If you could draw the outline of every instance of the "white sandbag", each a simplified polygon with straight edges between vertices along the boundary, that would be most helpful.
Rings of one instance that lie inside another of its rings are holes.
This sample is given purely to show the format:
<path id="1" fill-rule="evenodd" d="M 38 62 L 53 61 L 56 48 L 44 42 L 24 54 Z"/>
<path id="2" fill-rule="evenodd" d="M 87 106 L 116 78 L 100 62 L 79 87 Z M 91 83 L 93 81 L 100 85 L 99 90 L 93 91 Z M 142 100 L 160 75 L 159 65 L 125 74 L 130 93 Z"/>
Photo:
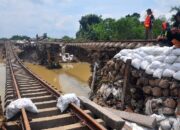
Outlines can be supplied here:
<path id="1" fill-rule="evenodd" d="M 145 60 L 144 59 L 141 63 L 141 67 L 140 65 L 141 69 L 145 70 L 149 64 L 149 62 Z"/>
<path id="2" fill-rule="evenodd" d="M 141 51 L 138 50 L 137 53 L 139 55 L 142 57 L 148 56 L 147 55 L 145 52 Z"/>
<path id="3" fill-rule="evenodd" d="M 157 56 L 163 54 L 165 48 L 161 47 L 154 46 L 154 48 L 152 48 L 152 54 L 151 55 Z"/>
<path id="4" fill-rule="evenodd" d="M 148 74 L 153 74 L 154 73 L 154 69 L 151 69 L 148 65 L 145 72 Z"/>
<path id="5" fill-rule="evenodd" d="M 122 55 L 119 53 L 118 53 L 113 57 L 116 59 L 120 58 Z"/>
<path id="6" fill-rule="evenodd" d="M 180 63 L 180 56 L 178 56 L 175 62 L 176 63 Z"/>
<path id="7" fill-rule="evenodd" d="M 169 120 L 167 119 L 160 122 L 160 128 L 162 128 L 162 130 L 171 130 L 171 125 Z"/>
<path id="8" fill-rule="evenodd" d="M 175 71 L 176 73 L 176 71 L 180 71 L 180 63 L 176 63 L 172 64 L 169 68 Z"/>
<path id="9" fill-rule="evenodd" d="M 62 96 L 61 95 L 58 99 L 57 105 L 56 106 L 61 110 L 59 111 L 64 112 L 68 107 L 70 103 L 74 103 L 75 104 L 79 107 L 80 107 L 80 102 L 76 95 L 73 93 L 69 94 L 66 94 Z"/>
<path id="10" fill-rule="evenodd" d="M 172 53 L 173 47 L 169 47 L 165 49 L 164 52 L 165 55 L 170 55 Z"/>
<path id="11" fill-rule="evenodd" d="M 145 57 L 144 56 L 144 60 L 146 60 L 151 63 L 154 59 L 154 56 L 153 55 L 149 55 Z"/>
<path id="12" fill-rule="evenodd" d="M 26 98 L 20 98 L 22 99 L 18 99 L 16 100 L 11 102 L 6 108 L 6 117 L 7 119 L 11 119 L 13 117 L 23 108 L 28 111 L 34 113 L 38 113 L 37 107 L 35 105 L 31 100 L 32 99 Z"/>
<path id="13" fill-rule="evenodd" d="M 155 70 L 153 74 L 153 77 L 161 79 L 160 78 L 162 77 L 163 69 L 159 68 Z"/>
<path id="14" fill-rule="evenodd" d="M 161 55 L 163 56 L 158 56 L 154 57 L 154 61 L 158 61 L 163 62 L 166 57 L 165 55 Z"/>
<path id="15" fill-rule="evenodd" d="M 129 49 L 124 49 L 119 52 L 122 56 L 126 56 L 131 52 L 133 51 Z"/>
<path id="16" fill-rule="evenodd" d="M 175 73 L 175 71 L 170 69 L 165 69 L 162 75 L 164 77 L 173 77 L 173 76 Z"/>
<path id="17" fill-rule="evenodd" d="M 132 129 L 130 130 L 151 130 L 147 128 L 139 125 L 135 123 L 125 121 L 127 122 L 124 123 Z"/>
<path id="18" fill-rule="evenodd" d="M 164 63 L 166 63 L 170 64 L 174 63 L 177 58 L 177 56 L 176 56 L 170 55 L 172 56 L 168 56 L 164 59 Z"/>
<path id="19" fill-rule="evenodd" d="M 138 59 L 143 60 L 143 58 L 139 55 L 135 53 L 134 52 L 132 56 L 134 59 Z"/>
<path id="20" fill-rule="evenodd" d="M 180 48 L 176 48 L 172 50 L 172 54 L 177 55 L 175 56 L 180 56 Z"/>
<path id="21" fill-rule="evenodd" d="M 131 65 L 132 63 L 132 66 L 139 70 L 141 64 L 141 60 L 136 58 L 137 59 L 133 59 Z"/>
<path id="22" fill-rule="evenodd" d="M 123 60 L 124 64 L 128 59 L 131 59 L 131 57 L 123 56 L 121 56 L 120 59 Z"/>
<path id="23" fill-rule="evenodd" d="M 156 46 L 153 46 L 149 47 L 142 47 L 139 49 L 149 55 L 154 55 L 154 56 L 162 54 L 164 50 L 164 48 Z"/>
<path id="24" fill-rule="evenodd" d="M 175 78 L 173 79 L 180 80 L 180 71 L 179 71 L 177 72 L 173 75 L 173 78 Z"/>
<path id="25" fill-rule="evenodd" d="M 167 118 L 163 115 L 152 114 L 151 117 L 156 118 L 156 120 L 158 124 L 162 121 L 166 119 Z"/>
<path id="26" fill-rule="evenodd" d="M 173 126 L 173 130 L 180 130 L 180 118 L 179 116 L 176 120 L 175 122 L 174 120 Z"/>
<path id="27" fill-rule="evenodd" d="M 161 67 L 162 63 L 158 61 L 153 61 L 149 66 L 150 69 L 154 69 L 154 70 Z"/>

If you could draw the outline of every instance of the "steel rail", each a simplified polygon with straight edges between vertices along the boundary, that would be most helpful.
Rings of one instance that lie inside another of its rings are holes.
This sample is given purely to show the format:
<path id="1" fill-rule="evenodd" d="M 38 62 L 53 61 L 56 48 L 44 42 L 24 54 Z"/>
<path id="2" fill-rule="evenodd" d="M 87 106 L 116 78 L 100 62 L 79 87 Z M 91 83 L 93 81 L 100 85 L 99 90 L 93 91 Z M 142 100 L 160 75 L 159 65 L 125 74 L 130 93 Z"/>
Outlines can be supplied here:
<path id="1" fill-rule="evenodd" d="M 122 42 L 122 43 L 127 42 L 158 42 L 158 40 L 156 39 L 145 40 L 143 39 L 134 39 L 132 40 L 124 40 L 110 41 L 92 41 L 78 42 L 68 42 L 58 41 L 60 42 L 56 41 L 51 42 L 49 41 L 39 41 L 36 43 L 41 43 L 56 44 L 60 44 L 58 43 L 62 44 L 65 44 L 66 45 L 70 44 L 83 43 L 81 44 L 86 43 L 109 43 L 107 42 L 111 43 Z"/>
<path id="2" fill-rule="evenodd" d="M 73 103 L 72 102 L 69 106 L 70 111 L 78 117 L 80 121 L 84 123 L 90 130 L 106 130 L 106 128 L 100 124 L 90 116 L 86 113 L 80 108 L 78 107 Z M 11 47 L 12 51 L 14 55 L 19 63 L 24 69 L 25 70 L 32 76 L 38 80 L 42 85 L 43 86 L 47 88 L 47 90 L 57 98 L 60 96 L 61 96 L 60 93 L 51 87 L 44 81 L 36 75 L 23 64 L 19 58 L 14 52 L 12 46 Z"/>
<path id="3" fill-rule="evenodd" d="M 19 99 L 21 98 L 20 91 L 19 91 L 17 82 L 15 77 L 15 73 L 14 75 L 12 64 L 8 56 L 7 52 L 6 53 L 8 62 L 10 69 L 11 74 L 14 86 L 17 96 L 18 100 Z M 31 130 L 30 124 L 25 110 L 23 107 L 21 110 L 23 125 L 25 130 Z M 6 45 L 6 49 L 7 51 L 7 46 Z"/>

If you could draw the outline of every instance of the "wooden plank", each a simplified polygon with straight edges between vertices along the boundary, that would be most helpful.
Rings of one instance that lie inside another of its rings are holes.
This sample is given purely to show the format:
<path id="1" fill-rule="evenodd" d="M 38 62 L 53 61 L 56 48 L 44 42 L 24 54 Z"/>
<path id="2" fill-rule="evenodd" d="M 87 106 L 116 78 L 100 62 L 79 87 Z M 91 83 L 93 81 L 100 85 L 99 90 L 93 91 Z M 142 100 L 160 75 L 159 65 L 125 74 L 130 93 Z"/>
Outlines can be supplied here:
<path id="1" fill-rule="evenodd" d="M 88 126 L 81 124 L 83 123 L 75 123 L 73 124 L 62 126 L 51 128 L 43 129 L 46 130 L 73 130 L 74 129 L 75 130 L 79 129 L 83 129 L 83 128 Z M 96 119 L 97 122 L 101 124 L 103 124 L 103 120 L 99 119 Z M 88 129 L 87 127 L 86 129 Z"/>
<path id="2" fill-rule="evenodd" d="M 93 102 L 85 97 L 80 96 L 79 98 L 82 104 L 85 108 L 90 110 L 90 112 L 91 110 L 93 114 L 99 118 L 103 119 L 103 122 L 104 120 L 106 126 L 111 127 L 109 128 L 120 130 L 123 126 L 125 122 L 124 120 L 114 114 L 110 111 L 107 110 Z"/>
<path id="3" fill-rule="evenodd" d="M 125 103 L 125 97 L 127 93 L 129 82 L 129 76 L 130 72 L 129 74 L 130 71 L 131 61 L 129 58 L 126 62 L 124 76 L 124 81 L 122 94 L 121 99 L 122 105 L 122 109 L 124 109 Z"/>
<path id="4" fill-rule="evenodd" d="M 151 128 L 155 128 L 157 124 L 156 119 L 153 117 L 148 116 L 140 114 L 127 112 L 114 109 L 110 108 L 104 108 L 107 110 L 112 112 L 123 119 L 128 121 L 136 123 L 143 126 Z"/>

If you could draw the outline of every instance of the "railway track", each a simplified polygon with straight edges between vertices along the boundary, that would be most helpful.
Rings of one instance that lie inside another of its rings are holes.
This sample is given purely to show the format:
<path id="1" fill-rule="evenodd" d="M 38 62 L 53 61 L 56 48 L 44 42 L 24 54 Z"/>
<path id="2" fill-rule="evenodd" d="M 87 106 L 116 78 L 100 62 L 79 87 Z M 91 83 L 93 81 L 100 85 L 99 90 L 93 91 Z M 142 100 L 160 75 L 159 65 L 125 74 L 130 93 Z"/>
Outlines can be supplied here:
<path id="1" fill-rule="evenodd" d="M 53 45 L 66 46 L 79 47 L 91 50 L 102 50 L 112 48 L 128 49 L 137 48 L 143 46 L 150 46 L 159 44 L 159 42 L 155 39 L 151 40 L 128 40 L 116 41 L 110 42 L 112 41 L 106 42 L 101 41 L 97 42 L 78 42 L 70 43 L 72 42 L 67 43 L 61 42 L 55 42 L 43 41 L 39 41 L 38 40 L 37 45 Z M 22 45 L 26 46 L 32 45 L 29 43 L 25 43 Z M 16 43 L 17 45 L 21 45 L 23 44 Z"/>
<path id="2" fill-rule="evenodd" d="M 6 79 L 5 102 L 5 109 L 10 102 L 16 99 L 23 98 L 30 98 L 37 107 L 40 113 L 36 114 L 28 113 L 23 108 L 17 116 L 7 122 L 6 126 L 8 130 L 67 130 L 65 129 L 74 130 L 103 130 L 107 129 L 103 126 L 104 123 L 102 119 L 94 118 L 92 113 L 88 110 L 84 110 L 80 108 L 73 104 L 70 104 L 69 109 L 65 113 L 61 113 L 59 109 L 56 107 L 57 99 L 60 95 L 59 93 L 50 86 L 43 80 L 36 75 L 32 73 L 29 69 L 24 66 L 17 56 L 13 51 L 12 45 L 10 43 L 6 43 L 6 57 L 7 61 L 6 70 Z"/>

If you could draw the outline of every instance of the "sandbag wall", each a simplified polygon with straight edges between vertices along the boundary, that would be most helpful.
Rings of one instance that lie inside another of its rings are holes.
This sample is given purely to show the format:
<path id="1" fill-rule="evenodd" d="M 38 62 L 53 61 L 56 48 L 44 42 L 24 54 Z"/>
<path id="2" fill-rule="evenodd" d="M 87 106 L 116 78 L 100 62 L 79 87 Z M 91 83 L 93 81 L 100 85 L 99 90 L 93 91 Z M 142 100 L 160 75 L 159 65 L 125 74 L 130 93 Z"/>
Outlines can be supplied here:
<path id="1" fill-rule="evenodd" d="M 101 84 L 102 77 L 101 70 L 106 64 L 109 60 L 113 58 L 115 54 L 117 54 L 120 50 L 125 49 L 129 49 L 138 48 L 144 46 L 149 46 L 158 45 L 157 43 L 149 42 L 119 42 L 115 43 L 95 43 L 93 46 L 93 42 L 92 44 L 87 43 L 85 47 L 87 48 L 93 47 L 94 45 L 94 49 L 91 49 L 87 54 L 89 55 L 83 55 L 84 58 L 82 59 L 89 59 L 89 63 L 91 63 L 91 71 L 93 74 L 93 68 L 94 70 L 95 61 L 98 65 L 96 75 L 97 76 L 93 78 L 95 79 L 93 90 L 95 93 L 96 95 L 96 92 L 99 88 Z M 92 75 L 89 79 L 89 85 L 91 88 L 92 82 Z M 76 46 L 82 46 L 84 45 L 80 44 Z M 73 50 L 73 46 L 68 46 L 71 47 Z"/>
<path id="2" fill-rule="evenodd" d="M 130 73 L 129 78 L 128 91 L 125 96 L 125 107 L 122 107 L 121 96 L 122 96 L 124 80 L 124 76 L 125 64 L 122 60 L 118 59 L 113 59 L 109 61 L 108 61 L 106 65 L 98 70 L 97 73 L 97 78 L 95 86 L 96 86 L 95 92 L 94 90 L 95 95 L 93 98 L 94 101 L 103 106 L 109 106 L 118 109 L 124 109 L 140 113 L 153 114 L 153 113 L 169 115 L 180 114 L 180 82 L 172 78 L 165 78 L 157 79 L 159 78 L 154 78 L 150 75 L 146 74 L 143 70 L 138 70 L 131 66 L 129 70 Z"/>

